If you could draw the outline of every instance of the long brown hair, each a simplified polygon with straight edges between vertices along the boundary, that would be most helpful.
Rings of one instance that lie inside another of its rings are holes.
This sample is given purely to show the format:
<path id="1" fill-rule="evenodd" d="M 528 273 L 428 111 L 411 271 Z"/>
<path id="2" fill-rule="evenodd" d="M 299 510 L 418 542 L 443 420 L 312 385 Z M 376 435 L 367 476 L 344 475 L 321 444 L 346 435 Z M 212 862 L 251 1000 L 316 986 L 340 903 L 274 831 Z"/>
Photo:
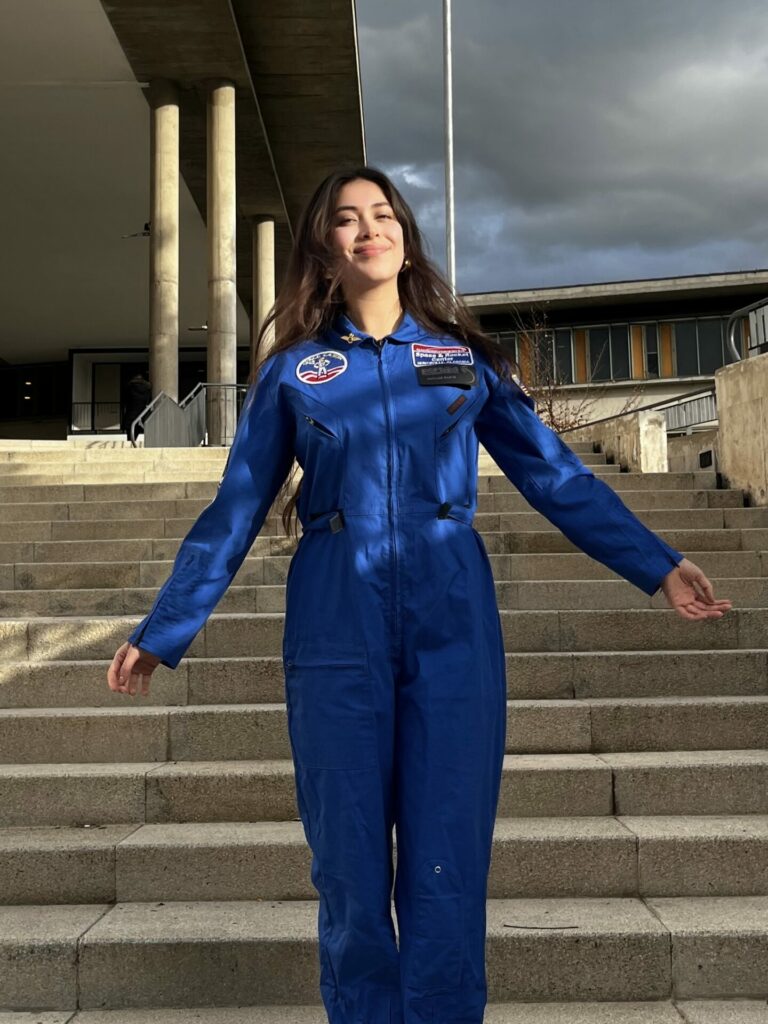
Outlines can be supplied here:
<path id="1" fill-rule="evenodd" d="M 287 268 L 274 303 L 254 340 L 248 385 L 256 380 L 260 367 L 266 358 L 299 342 L 322 334 L 344 310 L 344 300 L 340 285 L 342 268 L 331 246 L 331 236 L 339 192 L 346 183 L 359 179 L 371 181 L 381 188 L 403 230 L 404 255 L 411 263 L 398 274 L 398 289 L 401 306 L 430 333 L 452 336 L 482 353 L 501 377 L 520 373 L 519 366 L 498 344 L 482 331 L 470 308 L 453 291 L 433 262 L 425 255 L 421 234 L 412 211 L 392 181 L 378 168 L 363 165 L 338 168 L 320 182 L 299 217 Z M 291 520 L 300 492 L 301 480 L 294 492 L 290 492 L 297 466 L 295 462 L 276 499 L 288 499 L 281 516 L 286 536 L 291 536 Z M 262 354 L 262 346 L 274 324 L 274 343 Z M 298 524 L 294 522 L 294 536 L 298 535 Z"/>

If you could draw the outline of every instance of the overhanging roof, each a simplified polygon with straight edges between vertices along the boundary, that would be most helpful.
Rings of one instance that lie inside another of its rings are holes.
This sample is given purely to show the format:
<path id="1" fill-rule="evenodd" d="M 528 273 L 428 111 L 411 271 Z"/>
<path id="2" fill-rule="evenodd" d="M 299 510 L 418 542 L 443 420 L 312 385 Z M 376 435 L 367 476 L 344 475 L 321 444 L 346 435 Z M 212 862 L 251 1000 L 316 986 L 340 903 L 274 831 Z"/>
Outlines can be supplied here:
<path id="1" fill-rule="evenodd" d="M 365 163 L 365 148 L 354 0 L 285 0 L 271 4 L 240 0 L 155 0 L 138 5 L 135 0 L 102 0 L 102 5 L 138 81 L 167 78 L 180 85 L 181 171 L 202 216 L 206 218 L 206 79 L 229 79 L 236 85 L 237 184 L 238 206 L 237 239 L 237 289 L 246 309 L 252 302 L 252 246 L 247 215 L 268 214 L 275 217 L 276 275 L 280 280 L 290 251 L 293 227 L 302 206 L 321 179 L 341 162 Z"/>
<path id="2" fill-rule="evenodd" d="M 523 312 L 543 307 L 549 310 L 564 308 L 574 309 L 591 307 L 631 305 L 651 299 L 661 302 L 678 299 L 687 300 L 723 295 L 737 299 L 744 294 L 746 303 L 761 287 L 768 296 L 768 269 L 758 269 L 750 271 L 613 282 L 471 294 L 462 295 L 475 314 L 507 313 L 511 307 Z"/>

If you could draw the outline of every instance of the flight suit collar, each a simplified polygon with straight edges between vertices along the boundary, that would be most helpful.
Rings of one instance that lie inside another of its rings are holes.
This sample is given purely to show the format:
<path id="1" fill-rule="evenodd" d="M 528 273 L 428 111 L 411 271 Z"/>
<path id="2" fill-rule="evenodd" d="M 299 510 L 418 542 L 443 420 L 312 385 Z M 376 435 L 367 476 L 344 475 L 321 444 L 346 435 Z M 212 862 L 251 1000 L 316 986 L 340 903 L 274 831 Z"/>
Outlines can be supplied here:
<path id="1" fill-rule="evenodd" d="M 337 315 L 327 333 L 326 338 L 336 344 L 341 343 L 346 347 L 365 340 L 375 340 L 371 335 L 364 333 L 346 314 L 340 311 Z M 399 327 L 388 336 L 388 340 L 408 343 L 428 339 L 428 335 L 406 309 Z"/>

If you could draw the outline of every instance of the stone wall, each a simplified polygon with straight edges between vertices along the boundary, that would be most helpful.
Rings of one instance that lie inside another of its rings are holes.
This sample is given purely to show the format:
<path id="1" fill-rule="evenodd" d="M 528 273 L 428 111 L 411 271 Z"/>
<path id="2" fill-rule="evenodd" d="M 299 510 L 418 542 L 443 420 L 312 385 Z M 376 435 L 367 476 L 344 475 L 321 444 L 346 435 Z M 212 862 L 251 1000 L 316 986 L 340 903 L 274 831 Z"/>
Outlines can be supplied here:
<path id="1" fill-rule="evenodd" d="M 715 379 L 719 424 L 718 452 L 720 470 L 727 486 L 739 488 L 747 492 L 753 505 L 768 506 L 768 352 L 725 366 L 716 372 Z"/>
<path id="2" fill-rule="evenodd" d="M 668 459 L 669 472 L 695 472 L 708 469 L 719 470 L 718 427 L 713 427 L 687 434 L 668 437 L 667 441 Z M 713 449 L 713 462 L 711 466 L 701 467 L 698 455 L 710 449 Z"/>
<path id="3" fill-rule="evenodd" d="M 655 409 L 638 412 L 631 412 L 616 418 L 565 432 L 562 436 L 564 442 L 590 440 L 597 442 L 609 461 L 620 464 L 623 470 L 638 472 L 666 472 L 668 468 L 666 424 L 664 413 Z"/>

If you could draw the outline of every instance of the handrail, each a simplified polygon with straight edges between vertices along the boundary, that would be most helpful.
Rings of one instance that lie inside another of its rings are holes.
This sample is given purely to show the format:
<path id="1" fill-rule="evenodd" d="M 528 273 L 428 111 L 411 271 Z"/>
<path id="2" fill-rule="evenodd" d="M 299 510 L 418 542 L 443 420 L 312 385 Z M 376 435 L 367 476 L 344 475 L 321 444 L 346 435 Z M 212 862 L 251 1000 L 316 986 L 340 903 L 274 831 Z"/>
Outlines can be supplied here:
<path id="1" fill-rule="evenodd" d="M 768 304 L 768 299 L 764 298 L 745 307 L 743 307 L 731 314 L 727 322 L 726 328 L 728 345 L 736 361 L 744 359 L 738 350 L 735 341 L 735 331 L 736 321 L 740 318 L 746 316 L 750 313 Z M 752 348 L 757 346 L 749 346 Z"/>
<path id="2" fill-rule="evenodd" d="M 712 385 L 690 392 L 682 396 L 665 399 L 643 406 L 617 413 L 579 425 L 565 428 L 559 433 L 565 433 L 571 430 L 581 429 L 622 417 L 633 413 L 683 404 L 696 396 L 705 394 L 715 394 L 715 389 Z"/>
<path id="3" fill-rule="evenodd" d="M 176 401 L 164 391 L 159 392 L 152 400 L 131 423 L 128 436 L 131 442 L 135 447 L 135 428 L 140 424 L 146 429 L 146 424 L 153 412 L 157 411 L 163 400 L 172 403 L 181 414 L 187 414 L 187 429 L 191 429 L 190 416 L 195 419 L 197 428 L 203 427 L 202 435 L 195 446 L 203 443 L 206 425 L 205 420 L 205 402 L 202 407 L 202 421 L 196 408 L 202 398 L 201 393 L 211 389 L 232 389 L 237 393 L 246 393 L 249 385 L 232 383 L 210 382 L 197 382 L 191 391 L 180 401 Z"/>

